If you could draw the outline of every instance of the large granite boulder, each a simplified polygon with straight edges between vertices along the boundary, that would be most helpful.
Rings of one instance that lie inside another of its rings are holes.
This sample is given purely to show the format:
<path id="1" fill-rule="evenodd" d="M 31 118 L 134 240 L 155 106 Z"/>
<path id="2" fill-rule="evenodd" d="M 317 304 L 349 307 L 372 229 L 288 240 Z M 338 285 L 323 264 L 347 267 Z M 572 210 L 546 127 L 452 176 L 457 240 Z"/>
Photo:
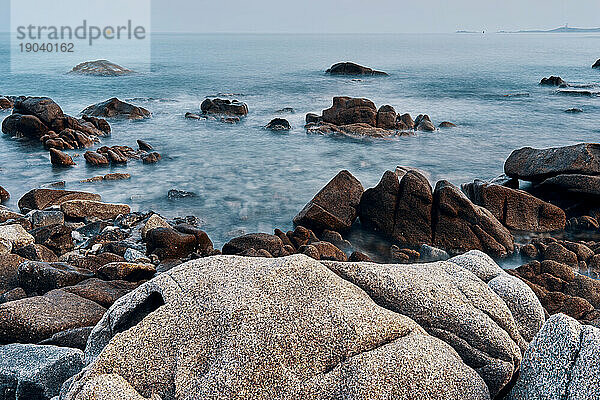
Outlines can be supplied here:
<path id="1" fill-rule="evenodd" d="M 377 186 L 366 191 L 362 197 L 358 208 L 361 224 L 382 234 L 391 240 L 402 245 L 420 246 L 422 244 L 432 244 L 432 208 L 433 198 L 431 186 L 426 178 L 416 170 L 409 170 L 399 182 L 397 174 L 391 171 L 386 172 Z"/>
<path id="2" fill-rule="evenodd" d="M 339 231 L 347 231 L 351 227 L 357 216 L 357 208 L 363 194 L 364 189 L 362 185 L 350 172 L 344 170 L 340 172 L 320 191 L 313 198 L 298 214 L 294 219 L 294 224 L 304 226 L 319 231 L 326 230 Z"/>
<path id="3" fill-rule="evenodd" d="M 45 345 L 19 344 L 11 344 L 0 347 L 0 398 L 4 400 L 15 399 L 23 399 L 48 400 L 59 394 L 62 384 L 72 376 L 80 372 L 83 367 L 83 352 L 77 349 Z"/>
<path id="4" fill-rule="evenodd" d="M 462 186 L 463 190 L 472 202 L 487 209 L 505 226 L 513 230 L 532 232 L 547 232 L 563 230 L 566 222 L 565 212 L 560 208 L 537 198 L 527 192 L 479 180 L 473 182 Z"/>
<path id="5" fill-rule="evenodd" d="M 559 190 L 563 192 L 595 196 L 600 196 L 600 176 L 595 176 L 579 174 L 561 174 L 546 179 L 537 185 L 538 188 L 542 188 L 550 190 Z"/>
<path id="6" fill-rule="evenodd" d="M 27 137 L 36 139 L 40 138 L 49 132 L 49 128 L 35 116 L 31 115 L 23 115 L 14 113 L 2 120 L 2 133 L 18 137 Z"/>
<path id="7" fill-rule="evenodd" d="M 80 113 L 86 116 L 109 118 L 113 118 L 140 119 L 151 118 L 151 113 L 144 108 L 133 105 L 122 101 L 115 97 L 102 102 L 87 107 Z"/>
<path id="8" fill-rule="evenodd" d="M 15 102 L 13 112 L 16 114 L 36 116 L 44 125 L 51 127 L 57 119 L 63 118 L 65 115 L 59 105 L 49 98 L 45 97 L 29 97 Z"/>
<path id="9" fill-rule="evenodd" d="M 101 200 L 101 196 L 97 194 L 86 192 L 51 189 L 32 189 L 20 198 L 18 202 L 19 209 L 23 212 L 28 212 L 32 210 L 42 210 L 51 206 L 59 205 L 70 200 L 86 200 L 99 201 Z"/>
<path id="10" fill-rule="evenodd" d="M 75 74 L 95 76 L 115 76 L 128 75 L 134 73 L 134 71 L 128 69 L 113 63 L 107 60 L 97 60 L 93 61 L 89 61 L 81 63 L 75 66 L 70 72 Z"/>
<path id="11" fill-rule="evenodd" d="M 583 143 L 575 145 L 557 148 L 537 149 L 526 147 L 513 151 L 505 163 L 504 168 L 505 172 L 508 176 L 528 181 L 540 181 L 555 176 L 563 174 L 600 175 L 600 144 L 592 143 Z"/>
<path id="12" fill-rule="evenodd" d="M 506 400 L 517 400 L 526 399 L 531 400 L 554 399 L 579 400 L 590 400 L 598 398 L 600 391 L 600 329 L 587 325 L 582 325 L 575 320 L 563 314 L 556 314 L 550 318 L 525 352 L 518 380 Z"/>
<path id="13" fill-rule="evenodd" d="M 110 389 L 125 393 L 126 399 L 154 396 L 161 398 L 244 399 L 365 398 L 424 399 L 490 399 L 488 389 L 480 377 L 462 362 L 454 350 L 442 341 L 430 336 L 411 319 L 376 305 L 362 290 L 337 276 L 319 262 L 300 255 L 273 259 L 220 256 L 191 261 L 162 274 L 117 301 L 93 330 L 86 349 L 86 360 L 90 364 L 70 383 L 63 400 L 88 399 L 91 393 L 110 393 Z"/>
<path id="14" fill-rule="evenodd" d="M 205 99 L 201 104 L 200 108 L 204 114 L 218 114 L 236 116 L 244 116 L 248 114 L 248 106 L 244 103 L 237 100 L 233 100 L 214 98 L 216 99 Z"/>
<path id="15" fill-rule="evenodd" d="M 481 250 L 496 257 L 502 257 L 506 256 L 514 251 L 514 239 L 510 232 L 497 220 L 491 212 L 484 208 L 473 204 L 458 188 L 447 181 L 438 181 L 433 196 L 433 245 L 454 252 L 464 252 L 470 250 Z"/>
<path id="16" fill-rule="evenodd" d="M 338 97 L 334 97 L 332 107 L 323 111 L 323 122 L 339 125 L 358 124 L 363 123 L 375 127 L 377 122 L 377 109 L 374 103 L 370 100 L 362 98 Z"/>
<path id="17" fill-rule="evenodd" d="M 333 75 L 366 75 L 387 76 L 388 74 L 384 72 L 374 70 L 370 68 L 366 67 L 350 62 L 341 62 L 333 65 L 328 69 L 327 68 L 326 73 Z"/>
<path id="18" fill-rule="evenodd" d="M 487 384 L 493 398 L 507 384 L 518 369 L 521 361 L 522 353 L 528 345 L 521 335 L 510 310 L 502 299 L 484 282 L 471 272 L 457 264 L 445 261 L 426 264 L 400 265 L 391 265 L 368 263 L 345 263 L 321 261 L 338 275 L 362 288 L 378 305 L 413 319 L 432 335 L 444 340 L 456 350 L 465 363 L 477 371 Z"/>

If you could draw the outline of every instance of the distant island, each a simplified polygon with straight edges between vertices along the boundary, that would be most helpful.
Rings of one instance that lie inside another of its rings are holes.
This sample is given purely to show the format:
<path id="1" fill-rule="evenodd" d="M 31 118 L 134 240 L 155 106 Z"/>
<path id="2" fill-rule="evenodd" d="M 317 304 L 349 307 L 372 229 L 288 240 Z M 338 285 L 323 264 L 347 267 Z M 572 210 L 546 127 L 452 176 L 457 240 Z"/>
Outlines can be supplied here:
<path id="1" fill-rule="evenodd" d="M 574 28 L 567 25 L 553 29 L 547 30 L 530 30 L 508 31 L 500 31 L 497 33 L 600 33 L 600 28 Z"/>

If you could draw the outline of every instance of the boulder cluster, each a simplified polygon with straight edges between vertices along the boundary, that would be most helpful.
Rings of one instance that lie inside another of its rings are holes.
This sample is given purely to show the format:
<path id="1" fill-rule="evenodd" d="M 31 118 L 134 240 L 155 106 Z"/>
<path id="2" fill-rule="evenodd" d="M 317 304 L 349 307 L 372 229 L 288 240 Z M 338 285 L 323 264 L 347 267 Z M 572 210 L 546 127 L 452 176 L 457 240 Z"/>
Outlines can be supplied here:
<path id="1" fill-rule="evenodd" d="M 142 160 L 142 162 L 148 164 L 155 163 L 161 160 L 161 156 L 159 153 L 152 151 L 153 147 L 145 141 L 138 140 L 138 146 L 139 150 L 135 150 L 128 146 L 113 146 L 111 147 L 103 146 L 94 151 L 87 151 L 83 154 L 85 159 L 88 164 L 98 166 L 107 166 L 111 164 L 115 165 L 128 163 L 131 160 Z"/>
<path id="2" fill-rule="evenodd" d="M 364 98 L 334 97 L 332 107 L 323 111 L 321 116 L 310 113 L 306 115 L 306 128 L 309 133 L 329 133 L 346 134 L 362 136 L 383 137 L 400 134 L 407 134 L 412 131 L 436 131 L 435 126 L 428 115 L 419 115 L 414 121 L 408 113 L 402 114 L 396 113 L 395 109 L 389 105 L 381 106 L 378 110 L 372 101 Z M 450 122 L 445 122 L 444 127 L 454 126 Z"/>
<path id="3" fill-rule="evenodd" d="M 96 60 L 94 61 L 89 61 L 81 63 L 75 66 L 70 72 L 74 74 L 94 76 L 116 76 L 129 75 L 135 72 L 111 62 L 107 60 Z"/>

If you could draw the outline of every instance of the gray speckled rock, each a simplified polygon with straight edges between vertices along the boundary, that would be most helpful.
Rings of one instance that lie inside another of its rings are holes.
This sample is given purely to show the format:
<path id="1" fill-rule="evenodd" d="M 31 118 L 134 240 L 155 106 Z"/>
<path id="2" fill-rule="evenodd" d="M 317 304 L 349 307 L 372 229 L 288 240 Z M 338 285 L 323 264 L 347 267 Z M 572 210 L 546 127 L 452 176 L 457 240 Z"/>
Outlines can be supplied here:
<path id="1" fill-rule="evenodd" d="M 578 400 L 591 400 L 598 399 L 600 395 L 600 330 L 590 326 L 583 326 L 574 319 L 563 314 L 556 314 L 549 318 L 545 325 L 532 342 L 524 357 L 519 378 L 507 399 L 512 400 L 526 399 L 530 400 L 555 399 Z"/>
<path id="2" fill-rule="evenodd" d="M 469 270 L 482 280 L 506 303 L 512 314 L 521 335 L 529 343 L 541 328 L 545 321 L 545 315 L 543 307 L 535 294 L 530 287 L 521 280 L 515 277 L 511 276 L 495 263 L 493 259 L 481 251 L 473 250 L 462 255 L 451 258 L 449 261 L 459 265 Z"/>
<path id="3" fill-rule="evenodd" d="M 492 396 L 496 395 L 510 380 L 520 364 L 522 353 L 528 345 L 521 336 L 510 311 L 504 302 L 481 280 L 469 271 L 454 263 L 442 261 L 437 263 L 406 265 L 388 265 L 368 263 L 354 263 L 322 262 L 338 275 L 364 289 L 374 301 L 381 306 L 412 318 L 431 334 L 447 342 L 459 353 L 465 363 L 475 369 L 486 382 Z"/>
<path id="4" fill-rule="evenodd" d="M 392 398 L 397 399 L 489 399 L 489 392 L 483 380 L 470 368 L 464 364 L 456 352 L 444 342 L 429 335 L 411 319 L 376 305 L 362 290 L 337 276 L 321 263 L 302 254 L 275 259 L 217 256 L 188 262 L 158 276 L 117 301 L 93 330 L 86 349 L 87 360 L 91 362 L 73 381 L 62 398 L 68 400 L 93 398 L 114 399 L 111 388 L 128 393 L 125 399 L 140 399 L 135 392 L 144 397 L 154 395 L 163 399 L 340 399 Z"/>
<path id="5" fill-rule="evenodd" d="M 0 347 L 0 399 L 49 399 L 59 394 L 62 383 L 72 376 L 78 373 L 83 367 L 83 354 L 81 350 L 60 347 L 22 344 L 11 344 Z"/>
<path id="6" fill-rule="evenodd" d="M 21 225 L 17 224 L 0 226 L 0 238 L 8 241 L 11 243 L 13 248 L 21 247 L 29 244 L 33 244 L 35 240 L 33 236 L 26 231 Z"/>

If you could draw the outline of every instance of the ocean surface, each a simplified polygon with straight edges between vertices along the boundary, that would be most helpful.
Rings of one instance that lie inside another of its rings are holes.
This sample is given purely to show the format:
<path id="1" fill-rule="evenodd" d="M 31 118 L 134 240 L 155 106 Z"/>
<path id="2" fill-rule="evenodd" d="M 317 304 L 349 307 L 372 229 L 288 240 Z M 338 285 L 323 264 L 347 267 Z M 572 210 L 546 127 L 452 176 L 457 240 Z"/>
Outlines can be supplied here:
<path id="1" fill-rule="evenodd" d="M 92 168 L 80 157 L 75 158 L 78 166 L 68 169 L 52 168 L 47 151 L 38 143 L 0 135 L 0 184 L 13 195 L 7 206 L 16 207 L 17 200 L 30 189 L 53 181 L 65 181 L 67 189 L 98 191 L 105 201 L 129 203 L 135 211 L 153 210 L 168 216 L 196 215 L 217 247 L 241 233 L 270 232 L 275 228 L 291 229 L 293 216 L 339 171 L 346 168 L 368 188 L 374 186 L 385 171 L 400 165 L 413 166 L 429 172 L 432 183 L 443 178 L 458 184 L 478 178 L 489 179 L 503 173 L 503 162 L 514 148 L 559 146 L 600 139 L 600 97 L 559 95 L 554 88 L 538 86 L 540 78 L 557 74 L 570 83 L 594 86 L 585 90 L 600 91 L 600 71 L 590 67 L 600 56 L 600 34 L 290 35 L 152 35 L 152 72 L 125 77 L 111 78 L 73 76 L 44 64 L 39 65 L 39 74 L 10 74 L 8 34 L 0 35 L 0 95 L 50 96 L 69 114 L 76 116 L 84 107 L 115 96 L 151 110 L 153 118 L 143 121 L 111 121 L 113 132 L 101 145 L 136 145 L 136 139 L 148 140 L 164 158 L 153 166 L 131 161 L 127 166 Z M 459 125 L 455 128 L 391 139 L 356 139 L 305 134 L 304 114 L 329 108 L 333 96 L 369 97 L 378 106 L 389 103 L 400 113 L 427 113 L 436 124 L 447 120 Z M 249 105 L 250 114 L 239 124 L 184 119 L 185 112 L 197 112 L 204 98 L 226 92 Z M 327 76 L 323 71 L 338 61 L 352 61 L 388 72 L 390 77 L 367 77 L 360 79 Z M 130 172 L 131 181 L 80 183 L 83 179 L 111 172 Z M 287 117 L 294 129 L 285 133 L 273 133 L 262 128 L 274 117 Z M 171 200 L 166 196 L 170 188 L 194 192 L 196 197 Z M 291 106 L 296 113 L 280 115 L 275 111 Z M 579 107 L 585 112 L 571 115 L 563 110 Z M 0 121 L 9 113 L 0 113 Z"/>

